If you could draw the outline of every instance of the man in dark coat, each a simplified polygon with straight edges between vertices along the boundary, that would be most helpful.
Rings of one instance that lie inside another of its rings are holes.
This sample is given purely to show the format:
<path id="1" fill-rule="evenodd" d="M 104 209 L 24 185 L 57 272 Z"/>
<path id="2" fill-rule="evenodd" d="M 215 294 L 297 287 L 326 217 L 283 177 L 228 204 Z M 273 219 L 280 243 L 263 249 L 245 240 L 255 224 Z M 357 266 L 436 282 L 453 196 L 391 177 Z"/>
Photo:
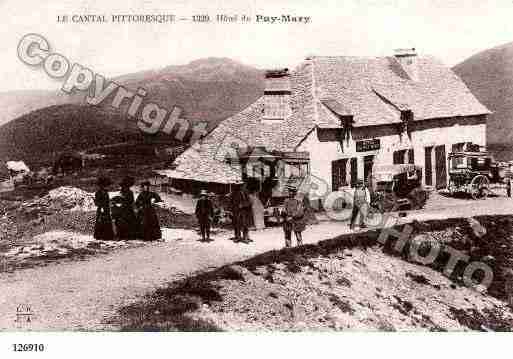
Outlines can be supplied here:
<path id="1" fill-rule="evenodd" d="M 110 185 L 110 180 L 104 177 L 100 177 L 97 182 L 98 189 L 95 194 L 95 198 L 94 202 L 97 207 L 95 227 L 94 230 L 94 238 L 98 240 L 112 240 L 114 235 L 113 232 L 111 216 L 110 210 L 109 195 L 106 188 Z"/>
<path id="2" fill-rule="evenodd" d="M 162 238 L 162 234 L 157 213 L 153 204 L 157 202 L 162 202 L 162 200 L 157 193 L 150 191 L 150 181 L 146 181 L 141 184 L 142 190 L 138 196 L 135 204 L 138 211 L 139 222 L 141 227 L 142 236 L 143 240 L 148 241 L 157 240 Z"/>
<path id="3" fill-rule="evenodd" d="M 200 194 L 200 198 L 197 203 L 195 212 L 197 219 L 199 223 L 202 241 L 210 241 L 210 231 L 212 219 L 214 214 L 213 203 L 208 197 L 206 190 L 202 190 Z"/>
<path id="4" fill-rule="evenodd" d="M 241 186 L 235 188 L 231 195 L 231 203 L 233 218 L 233 223 L 235 234 L 235 242 L 241 241 L 247 243 L 252 241 L 249 237 L 249 227 L 251 223 L 252 217 L 252 213 L 251 202 L 245 184 Z M 242 233 L 242 239 L 241 236 L 241 231 Z"/>
<path id="5" fill-rule="evenodd" d="M 288 187 L 289 197 L 285 201 L 282 215 L 284 220 L 283 224 L 283 228 L 285 236 L 285 245 L 288 249 L 292 244 L 292 232 L 294 232 L 298 246 L 303 245 L 302 237 L 302 233 L 306 228 L 306 224 L 305 207 L 303 199 L 297 198 L 297 189 L 294 187 Z"/>

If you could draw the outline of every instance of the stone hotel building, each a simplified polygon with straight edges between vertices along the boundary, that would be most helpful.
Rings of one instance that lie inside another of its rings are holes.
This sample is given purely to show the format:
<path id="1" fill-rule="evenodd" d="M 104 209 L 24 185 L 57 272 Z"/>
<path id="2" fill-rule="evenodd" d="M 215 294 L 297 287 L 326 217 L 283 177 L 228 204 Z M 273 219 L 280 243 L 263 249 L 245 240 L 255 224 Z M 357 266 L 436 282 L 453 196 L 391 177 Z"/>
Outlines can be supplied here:
<path id="1" fill-rule="evenodd" d="M 239 113 L 225 120 L 199 143 L 186 150 L 176 161 L 176 168 L 160 172 L 178 181 L 187 181 L 227 192 L 231 183 L 239 183 L 255 174 L 245 164 L 253 156 L 270 160 L 272 170 L 260 173 L 258 177 L 272 177 L 279 166 L 287 169 L 285 173 L 303 175 L 309 173 L 323 179 L 332 190 L 351 185 L 358 179 L 368 179 L 374 164 L 414 163 L 424 167 L 423 184 L 444 188 L 447 183 L 447 156 L 450 151 L 468 149 L 486 145 L 486 123 L 489 110 L 476 99 L 462 81 L 447 67 L 433 57 L 417 55 L 415 49 L 397 50 L 393 56 L 369 58 L 365 57 L 323 56 L 308 58 L 293 71 L 285 69 L 267 71 L 265 91 L 257 101 Z"/>

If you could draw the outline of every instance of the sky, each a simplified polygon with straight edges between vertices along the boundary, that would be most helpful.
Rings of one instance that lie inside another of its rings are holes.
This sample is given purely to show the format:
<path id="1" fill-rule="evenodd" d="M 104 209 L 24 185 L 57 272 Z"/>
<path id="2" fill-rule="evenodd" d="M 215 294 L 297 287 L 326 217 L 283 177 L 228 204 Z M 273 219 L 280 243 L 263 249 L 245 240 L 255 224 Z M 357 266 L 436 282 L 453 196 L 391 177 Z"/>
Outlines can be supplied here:
<path id="1" fill-rule="evenodd" d="M 52 50 L 63 55 L 72 63 L 76 62 L 108 77 L 172 65 L 184 64 L 196 59 L 208 57 L 227 57 L 258 68 L 295 67 L 308 55 L 353 56 L 385 56 L 393 54 L 393 49 L 415 47 L 419 54 L 429 54 L 452 66 L 480 51 L 513 41 L 513 0 L 327 0 L 188 0 L 146 1 L 120 0 L 44 1 L 0 0 L 0 12 L 3 16 L 0 25 L 0 48 L 2 68 L 0 72 L 0 92 L 15 90 L 58 89 L 63 82 L 49 78 L 40 68 L 32 68 L 22 63 L 16 55 L 17 44 L 26 33 L 42 34 L 48 41 Z M 164 24 L 123 24 L 110 22 L 86 24 L 57 22 L 57 15 L 80 15 L 85 14 L 105 14 L 109 21 L 112 14 L 172 14 L 190 19 L 192 15 L 208 14 L 213 21 L 209 23 L 194 23 L 190 20 Z M 309 24 L 229 23 L 217 23 L 214 18 L 217 14 L 257 16 L 279 16 L 286 14 L 312 17 Z"/>

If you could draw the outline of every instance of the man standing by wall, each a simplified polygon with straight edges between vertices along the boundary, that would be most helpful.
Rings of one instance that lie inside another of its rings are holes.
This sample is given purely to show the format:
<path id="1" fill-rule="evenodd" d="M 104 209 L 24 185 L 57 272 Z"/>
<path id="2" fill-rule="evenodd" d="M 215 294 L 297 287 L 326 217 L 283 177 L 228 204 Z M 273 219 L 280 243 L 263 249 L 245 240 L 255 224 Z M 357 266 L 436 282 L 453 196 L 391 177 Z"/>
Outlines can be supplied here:
<path id="1" fill-rule="evenodd" d="M 359 228 L 366 228 L 365 223 L 364 223 L 368 208 L 370 204 L 370 194 L 369 190 L 365 186 L 363 180 L 359 179 L 357 182 L 356 187 L 354 192 L 352 212 L 351 218 L 350 229 L 353 230 L 354 228 L 355 222 L 358 216 Z"/>

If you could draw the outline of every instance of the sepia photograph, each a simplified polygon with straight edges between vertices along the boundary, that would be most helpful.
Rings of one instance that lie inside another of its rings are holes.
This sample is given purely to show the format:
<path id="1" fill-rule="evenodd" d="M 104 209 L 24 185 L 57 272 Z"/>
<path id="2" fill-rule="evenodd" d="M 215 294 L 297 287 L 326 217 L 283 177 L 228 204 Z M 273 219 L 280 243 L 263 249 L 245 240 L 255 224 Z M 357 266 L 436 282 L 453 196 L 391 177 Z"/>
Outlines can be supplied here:
<path id="1" fill-rule="evenodd" d="M 50 353 L 49 337 L 71 335 L 88 352 L 80 335 L 101 333 L 143 345 L 146 332 L 161 332 L 163 342 L 180 338 L 176 332 L 194 332 L 189 347 L 202 340 L 214 340 L 213 332 L 228 332 L 232 341 L 266 347 L 243 334 L 295 333 L 298 343 L 306 332 L 332 342 L 353 341 L 343 333 L 357 332 L 363 347 L 369 333 L 393 337 L 389 332 L 407 332 L 424 342 L 434 333 L 442 340 L 449 331 L 470 339 L 469 332 L 511 332 L 513 325 L 513 2 L 504 0 L 336 0 L 112 1 L 1 1 L 0 140 L 0 335 L 5 353 L 28 352 Z"/>

